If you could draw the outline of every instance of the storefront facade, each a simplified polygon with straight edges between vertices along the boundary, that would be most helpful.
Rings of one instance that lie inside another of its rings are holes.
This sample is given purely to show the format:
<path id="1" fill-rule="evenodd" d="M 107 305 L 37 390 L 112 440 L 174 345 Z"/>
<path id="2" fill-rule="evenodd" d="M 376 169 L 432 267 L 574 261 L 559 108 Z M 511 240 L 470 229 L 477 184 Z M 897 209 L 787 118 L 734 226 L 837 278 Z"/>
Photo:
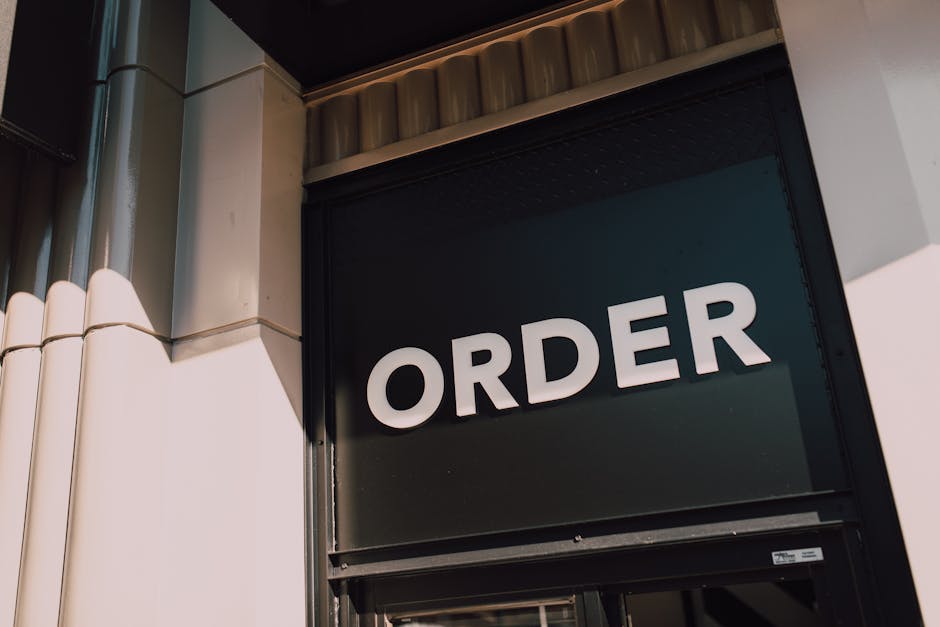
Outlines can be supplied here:
<path id="1" fill-rule="evenodd" d="M 785 0 L 740 32 L 717 3 L 712 39 L 685 49 L 674 3 L 573 2 L 323 85 L 301 84 L 209 1 L 101 4 L 93 10 L 95 75 L 84 87 L 81 133 L 69 146 L 29 126 L 20 104 L 5 105 L 2 178 L 3 323 L 0 410 L 0 625 L 473 623 L 485 616 L 502 624 L 745 624 L 755 613 L 768 624 L 933 624 L 937 506 L 928 495 L 940 468 L 933 460 L 938 294 L 940 46 L 932 37 L 940 12 L 931 2 L 826 4 Z M 617 19 L 626 7 L 656 7 L 665 26 L 658 56 L 624 55 L 630 34 Z M 563 74 L 552 73 L 552 42 L 560 37 Z"/>

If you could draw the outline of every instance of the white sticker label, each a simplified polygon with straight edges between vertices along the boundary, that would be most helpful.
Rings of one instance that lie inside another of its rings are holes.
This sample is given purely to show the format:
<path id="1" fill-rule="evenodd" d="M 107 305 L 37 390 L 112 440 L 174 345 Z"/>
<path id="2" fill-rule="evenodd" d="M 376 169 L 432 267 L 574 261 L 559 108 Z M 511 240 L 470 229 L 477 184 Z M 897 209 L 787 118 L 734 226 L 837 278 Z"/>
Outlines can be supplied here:
<path id="1" fill-rule="evenodd" d="M 824 559 L 821 547 L 813 547 L 809 548 L 777 551 L 772 552 L 773 565 L 783 565 L 821 561 Z"/>

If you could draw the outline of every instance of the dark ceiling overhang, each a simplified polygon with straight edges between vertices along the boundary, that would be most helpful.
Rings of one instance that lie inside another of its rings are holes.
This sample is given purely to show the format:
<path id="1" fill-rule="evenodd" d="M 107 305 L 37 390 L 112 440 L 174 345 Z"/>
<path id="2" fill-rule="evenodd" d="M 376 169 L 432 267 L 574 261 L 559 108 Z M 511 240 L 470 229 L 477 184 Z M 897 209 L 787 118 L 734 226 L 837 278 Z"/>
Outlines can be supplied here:
<path id="1" fill-rule="evenodd" d="M 216 5 L 306 88 L 318 86 L 410 54 L 553 7 L 571 3 L 546 0 L 477 0 L 469 2 L 455 2 L 444 0 L 401 0 L 394 2 L 374 0 L 212 0 Z"/>

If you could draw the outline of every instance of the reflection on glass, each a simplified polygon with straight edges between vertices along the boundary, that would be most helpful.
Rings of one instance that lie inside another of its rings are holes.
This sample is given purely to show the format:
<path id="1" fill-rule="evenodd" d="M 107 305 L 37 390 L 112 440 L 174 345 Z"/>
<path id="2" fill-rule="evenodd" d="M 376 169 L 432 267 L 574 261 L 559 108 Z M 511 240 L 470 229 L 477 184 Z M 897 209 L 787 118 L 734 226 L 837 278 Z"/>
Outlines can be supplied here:
<path id="1" fill-rule="evenodd" d="M 573 597 L 561 599 L 544 600 L 535 602 L 464 607 L 425 613 L 413 613 L 387 617 L 390 626 L 399 627 L 576 627 L 576 623 Z"/>
<path id="2" fill-rule="evenodd" d="M 623 595 L 624 618 L 622 627 L 823 627 L 832 624 L 821 616 L 812 582 L 808 580 L 749 583 L 681 591 L 669 591 Z"/>

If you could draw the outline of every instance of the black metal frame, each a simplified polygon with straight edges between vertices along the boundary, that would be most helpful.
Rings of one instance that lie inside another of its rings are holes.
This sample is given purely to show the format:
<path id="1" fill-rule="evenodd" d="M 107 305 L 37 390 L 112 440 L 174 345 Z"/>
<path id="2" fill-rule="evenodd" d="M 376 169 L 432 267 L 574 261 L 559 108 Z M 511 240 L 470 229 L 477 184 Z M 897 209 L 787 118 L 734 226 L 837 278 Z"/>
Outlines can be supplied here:
<path id="1" fill-rule="evenodd" d="M 360 617 L 353 601 L 372 606 L 374 591 L 364 592 L 360 581 L 414 581 L 424 572 L 434 572 L 433 581 L 442 581 L 442 572 L 463 573 L 460 585 L 468 585 L 479 568 L 498 569 L 509 563 L 549 571 L 548 560 L 588 559 L 582 555 L 611 556 L 652 541 L 664 555 L 678 547 L 677 564 L 686 563 L 687 537 L 709 537 L 726 549 L 747 537 L 773 537 L 787 527 L 837 534 L 843 547 L 827 564 L 852 572 L 853 597 L 863 604 L 864 624 L 918 625 L 921 619 L 850 323 L 795 93 L 782 46 L 569 111 L 310 186 L 311 203 L 303 210 L 305 431 L 307 435 L 308 621 L 319 626 L 377 620 L 373 607 Z M 616 521 L 466 538 L 365 552 L 334 553 L 332 495 L 333 414 L 329 301 L 330 263 L 329 206 L 343 199 L 505 156 L 613 123 L 635 112 L 661 106 L 724 86 L 762 79 L 772 102 L 778 154 L 814 309 L 852 491 L 658 514 Z M 571 544 L 579 533 L 592 541 Z M 606 569 L 603 560 L 592 562 L 592 569 Z M 738 536 L 724 545 L 716 538 Z"/>
<path id="2" fill-rule="evenodd" d="M 396 577 L 367 580 L 350 590 L 351 602 L 379 622 L 385 614 L 500 602 L 509 599 L 533 600 L 571 594 L 576 596 L 579 627 L 607 627 L 610 623 L 597 593 L 639 593 L 700 588 L 752 582 L 810 579 L 814 582 L 823 616 L 837 615 L 844 625 L 876 624 L 874 609 L 860 590 L 858 579 L 843 575 L 853 571 L 858 557 L 857 536 L 846 529 L 833 527 L 808 531 L 725 538 L 708 542 L 686 542 L 659 548 L 637 548 L 545 563 L 519 562 L 481 569 L 454 570 L 444 573 L 434 572 L 408 577 Z M 783 566 L 770 566 L 770 553 L 778 548 L 822 547 L 826 561 Z"/>

